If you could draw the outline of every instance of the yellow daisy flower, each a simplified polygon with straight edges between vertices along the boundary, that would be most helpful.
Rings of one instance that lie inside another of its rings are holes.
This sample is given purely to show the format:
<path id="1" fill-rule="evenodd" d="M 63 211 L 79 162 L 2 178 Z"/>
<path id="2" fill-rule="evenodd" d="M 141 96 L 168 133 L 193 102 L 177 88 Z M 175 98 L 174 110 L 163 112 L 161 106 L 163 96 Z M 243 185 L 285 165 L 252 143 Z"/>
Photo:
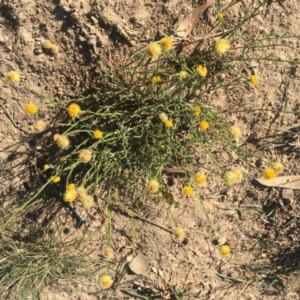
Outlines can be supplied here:
<path id="1" fill-rule="evenodd" d="M 35 114 L 38 110 L 37 104 L 36 106 L 34 103 L 30 102 L 27 104 L 26 104 L 25 108 L 28 113 L 31 114 Z"/>
<path id="2" fill-rule="evenodd" d="M 70 117 L 74 118 L 80 115 L 81 111 L 81 110 L 80 106 L 74 103 L 72 105 L 71 103 L 68 107 L 68 113 Z"/>
<path id="3" fill-rule="evenodd" d="M 97 139 L 101 139 L 103 136 L 103 132 L 99 130 L 95 130 L 93 133 L 94 138 Z"/>
<path id="4" fill-rule="evenodd" d="M 16 71 L 11 71 L 7 74 L 7 78 L 10 79 L 8 80 L 14 83 L 19 83 L 20 81 L 20 76 L 18 72 Z"/>
<path id="5" fill-rule="evenodd" d="M 76 188 L 75 184 L 71 183 L 67 185 L 67 189 L 68 191 L 72 191 L 76 189 Z"/>
<path id="6" fill-rule="evenodd" d="M 162 48 L 163 51 L 170 51 L 172 48 L 172 39 L 169 37 L 165 37 L 161 39 L 160 44 Z"/>
<path id="7" fill-rule="evenodd" d="M 162 50 L 160 45 L 154 42 L 151 42 L 148 46 L 146 50 L 146 51 L 148 55 L 148 56 L 152 57 L 156 57 L 160 55 L 161 54 L 161 50 Z"/>
<path id="8" fill-rule="evenodd" d="M 175 238 L 179 241 L 183 241 L 185 237 L 185 232 L 183 228 L 179 227 L 178 226 L 175 230 Z"/>
<path id="9" fill-rule="evenodd" d="M 195 183 L 199 184 L 200 185 L 205 184 L 206 182 L 206 175 L 203 173 L 197 173 L 194 178 Z"/>
<path id="10" fill-rule="evenodd" d="M 221 245 L 220 248 L 220 253 L 225 256 L 231 255 L 230 254 L 230 247 L 227 245 Z"/>
<path id="11" fill-rule="evenodd" d="M 159 188 L 159 184 L 157 180 L 150 180 L 149 184 L 149 188 L 150 192 L 154 192 L 153 193 L 157 192 Z"/>
<path id="12" fill-rule="evenodd" d="M 67 190 L 64 194 L 64 200 L 69 203 L 70 203 L 74 202 L 77 196 L 77 194 L 76 190 Z"/>
<path id="13" fill-rule="evenodd" d="M 61 178 L 58 176 L 55 177 L 53 176 L 52 175 L 51 180 L 53 183 L 57 183 L 60 182 Z"/>
<path id="14" fill-rule="evenodd" d="M 205 66 L 199 65 L 198 65 L 196 69 L 196 73 L 197 72 L 199 76 L 203 77 L 203 78 L 207 76 L 207 68 Z"/>
<path id="15" fill-rule="evenodd" d="M 58 146 L 62 149 L 65 149 L 69 147 L 70 143 L 70 142 L 67 136 L 59 135 L 56 138 L 56 142 Z"/>
<path id="16" fill-rule="evenodd" d="M 203 130 L 201 131 L 206 131 L 209 127 L 209 123 L 206 121 L 201 121 L 199 124 L 199 129 Z"/>
<path id="17" fill-rule="evenodd" d="M 171 120 L 167 120 L 166 122 L 165 120 L 165 126 L 169 128 L 172 128 L 173 126 L 173 122 Z"/>
<path id="18" fill-rule="evenodd" d="M 254 86 L 257 85 L 259 80 L 257 75 L 252 75 L 251 78 L 251 82 Z"/>
<path id="19" fill-rule="evenodd" d="M 113 281 L 111 277 L 112 276 L 107 275 L 103 275 L 99 280 L 100 285 L 103 289 L 107 289 L 111 287 L 113 283 Z"/>
<path id="20" fill-rule="evenodd" d="M 190 76 L 188 72 L 184 70 L 183 70 L 179 72 L 179 78 L 182 80 L 187 80 Z"/>
<path id="21" fill-rule="evenodd" d="M 201 113 L 201 109 L 202 108 L 198 107 L 194 110 L 194 113 L 193 111 L 194 116 L 199 116 Z"/>
<path id="22" fill-rule="evenodd" d="M 281 173 L 284 169 L 284 167 L 282 163 L 278 162 L 274 162 L 273 164 L 272 162 L 271 168 L 277 173 Z"/>
<path id="23" fill-rule="evenodd" d="M 40 132 L 44 131 L 46 127 L 46 123 L 42 120 L 39 120 L 35 123 L 34 128 L 39 132 Z"/>
<path id="24" fill-rule="evenodd" d="M 151 83 L 154 85 L 156 85 L 162 82 L 162 80 L 160 76 L 153 76 L 151 80 Z"/>
<path id="25" fill-rule="evenodd" d="M 185 186 L 182 191 L 185 196 L 191 196 L 193 192 L 193 188 L 190 186 Z"/>
<path id="26" fill-rule="evenodd" d="M 222 12 L 219 12 L 217 16 L 218 19 L 221 20 L 222 20 L 224 16 Z"/>
<path id="27" fill-rule="evenodd" d="M 268 168 L 264 170 L 263 175 L 265 179 L 270 180 L 274 179 L 276 177 L 276 173 L 274 169 L 270 168 Z"/>
<path id="28" fill-rule="evenodd" d="M 87 162 L 91 161 L 92 157 L 92 151 L 88 149 L 84 149 L 80 151 L 79 156 L 80 160 L 84 163 L 89 163 Z"/>
<path id="29" fill-rule="evenodd" d="M 218 43 L 216 45 L 216 49 L 215 47 L 217 54 L 219 54 L 220 55 L 226 53 L 230 48 L 230 44 L 229 40 L 225 39 L 220 39 Z"/>
<path id="30" fill-rule="evenodd" d="M 229 129 L 232 136 L 234 140 L 238 141 L 242 134 L 241 130 L 240 128 L 236 126 L 231 126 L 233 127 L 229 127 L 231 128 Z"/>

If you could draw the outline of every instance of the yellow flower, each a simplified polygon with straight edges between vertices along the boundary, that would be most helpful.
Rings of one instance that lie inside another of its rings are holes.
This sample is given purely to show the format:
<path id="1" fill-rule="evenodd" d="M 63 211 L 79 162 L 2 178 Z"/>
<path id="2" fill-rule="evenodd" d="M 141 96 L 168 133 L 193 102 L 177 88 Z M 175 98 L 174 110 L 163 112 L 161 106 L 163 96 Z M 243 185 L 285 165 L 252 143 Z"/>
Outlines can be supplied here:
<path id="1" fill-rule="evenodd" d="M 238 141 L 242 134 L 240 128 L 236 126 L 231 126 L 233 127 L 229 127 L 231 128 L 229 129 L 232 136 L 234 140 Z"/>
<path id="2" fill-rule="evenodd" d="M 178 226 L 175 230 L 175 236 L 178 241 L 183 241 L 185 237 L 185 232 L 183 228 L 179 227 Z"/>
<path id="3" fill-rule="evenodd" d="M 67 191 L 72 191 L 76 189 L 76 188 L 75 184 L 71 183 L 67 185 Z"/>
<path id="4" fill-rule="evenodd" d="M 160 45 L 154 42 L 151 42 L 148 46 L 146 51 L 147 51 L 148 56 L 152 57 L 156 57 L 160 55 L 161 54 L 161 50 L 162 50 Z"/>
<path id="5" fill-rule="evenodd" d="M 206 131 L 209 127 L 209 123 L 206 121 L 201 121 L 199 124 L 199 129 L 203 130 L 201 131 Z"/>
<path id="6" fill-rule="evenodd" d="M 52 46 L 52 42 L 50 40 L 46 39 L 44 39 L 41 44 L 42 44 L 42 46 L 45 50 L 49 50 Z"/>
<path id="7" fill-rule="evenodd" d="M 46 127 L 46 123 L 42 120 L 38 120 L 35 124 L 34 126 L 37 131 L 40 132 L 44 131 Z"/>
<path id="8" fill-rule="evenodd" d="M 270 168 L 266 168 L 268 169 L 264 170 L 263 175 L 265 179 L 270 180 L 275 178 L 276 177 L 276 173 L 274 169 Z"/>
<path id="9" fill-rule="evenodd" d="M 59 47 L 55 44 L 52 44 L 50 48 L 49 47 L 49 51 L 52 53 L 50 54 L 57 55 L 59 51 Z"/>
<path id="10" fill-rule="evenodd" d="M 207 75 L 207 68 L 205 66 L 199 65 L 198 65 L 196 69 L 197 72 L 199 76 L 204 77 L 208 76 Z"/>
<path id="11" fill-rule="evenodd" d="M 103 275 L 99 280 L 100 286 L 104 289 L 110 288 L 112 286 L 113 282 L 112 278 L 110 277 L 112 276 L 107 275 Z"/>
<path id="12" fill-rule="evenodd" d="M 35 114 L 38 110 L 37 104 L 36 106 L 34 103 L 30 102 L 27 104 L 26 104 L 25 108 L 27 112 L 31 114 Z"/>
<path id="13" fill-rule="evenodd" d="M 149 188 L 150 192 L 157 192 L 159 188 L 159 184 L 157 180 L 150 180 L 149 184 Z"/>
<path id="14" fill-rule="evenodd" d="M 216 48 L 215 48 L 217 53 L 221 55 L 222 54 L 226 53 L 229 49 L 230 48 L 230 44 L 228 40 L 226 39 L 220 39 L 218 43 L 216 44 Z"/>
<path id="15" fill-rule="evenodd" d="M 156 85 L 162 82 L 162 80 L 160 76 L 153 76 L 151 80 L 151 83 L 154 85 Z"/>
<path id="16" fill-rule="evenodd" d="M 257 75 L 252 75 L 251 78 L 251 82 L 254 86 L 257 85 L 257 84 L 259 80 Z"/>
<path id="17" fill-rule="evenodd" d="M 80 115 L 81 111 L 81 109 L 79 105 L 72 103 L 74 104 L 70 104 L 68 107 L 68 113 L 70 117 L 74 118 Z"/>
<path id="18" fill-rule="evenodd" d="M 159 117 L 162 123 L 165 123 L 168 119 L 167 115 L 165 113 L 161 113 L 160 115 L 159 113 Z"/>
<path id="19" fill-rule="evenodd" d="M 230 247 L 227 245 L 221 245 L 220 248 L 220 252 L 221 254 L 226 256 L 230 255 Z"/>
<path id="20" fill-rule="evenodd" d="M 51 166 L 47 164 L 46 163 L 43 167 L 44 171 L 45 171 L 51 168 Z"/>
<path id="21" fill-rule="evenodd" d="M 193 192 L 193 188 L 190 186 L 186 186 L 182 189 L 184 190 L 182 191 L 185 196 L 191 196 Z"/>
<path id="22" fill-rule="evenodd" d="M 196 183 L 201 185 L 206 183 L 206 175 L 202 173 L 197 173 L 194 178 L 194 180 Z"/>
<path id="23" fill-rule="evenodd" d="M 68 147 L 70 143 L 70 142 L 67 136 L 59 135 L 58 135 L 56 139 L 56 142 L 58 146 L 62 149 L 64 149 L 68 148 Z"/>
<path id="24" fill-rule="evenodd" d="M 112 260 L 114 257 L 114 252 L 112 248 L 111 247 L 107 247 L 104 252 L 105 253 L 105 257 L 110 260 Z"/>
<path id="25" fill-rule="evenodd" d="M 81 200 L 85 197 L 87 196 L 87 191 L 84 187 L 80 187 L 77 189 L 77 193 L 79 197 Z"/>
<path id="26" fill-rule="evenodd" d="M 161 39 L 160 44 L 163 50 L 166 51 L 170 51 L 172 48 L 172 39 L 169 37 L 165 37 Z"/>
<path id="27" fill-rule="evenodd" d="M 67 190 L 64 194 L 64 200 L 69 203 L 70 203 L 74 202 L 77 196 L 77 194 L 76 190 Z"/>
<path id="28" fill-rule="evenodd" d="M 14 83 L 19 83 L 20 81 L 20 76 L 18 72 L 16 71 L 11 71 L 7 74 L 7 78 L 10 79 L 8 80 Z"/>
<path id="29" fill-rule="evenodd" d="M 183 70 L 179 72 L 179 78 L 182 80 L 187 80 L 190 76 L 188 72 L 184 70 Z"/>
<path id="30" fill-rule="evenodd" d="M 103 136 L 103 132 L 99 130 L 95 130 L 93 133 L 94 138 L 97 139 L 101 139 Z"/>
<path id="31" fill-rule="evenodd" d="M 279 173 L 283 171 L 284 169 L 284 167 L 282 163 L 278 162 L 274 162 L 273 164 L 272 162 L 271 168 L 277 173 Z"/>
<path id="32" fill-rule="evenodd" d="M 243 175 L 242 171 L 238 169 L 233 169 L 235 170 L 228 171 L 225 173 L 224 178 L 225 181 L 228 186 L 231 186 L 235 184 L 240 183 L 243 179 Z"/>
<path id="33" fill-rule="evenodd" d="M 94 203 L 94 199 L 93 196 L 89 195 L 85 194 L 87 195 L 83 195 L 81 198 L 81 201 L 82 205 L 84 208 L 88 208 L 92 207 Z"/>
<path id="34" fill-rule="evenodd" d="M 219 12 L 217 16 L 218 19 L 221 20 L 222 20 L 224 16 L 222 12 Z"/>
<path id="35" fill-rule="evenodd" d="M 165 122 L 165 126 L 169 128 L 172 128 L 173 126 L 173 122 L 170 120 L 166 120 Z"/>
<path id="36" fill-rule="evenodd" d="M 79 156 L 80 160 L 84 163 L 88 163 L 92 158 L 92 151 L 88 149 L 84 149 L 80 151 Z"/>
<path id="37" fill-rule="evenodd" d="M 194 116 L 199 116 L 201 113 L 201 109 L 202 108 L 198 107 L 194 110 L 194 113 L 193 111 Z"/>
<path id="38" fill-rule="evenodd" d="M 53 183 L 57 183 L 60 182 L 61 178 L 58 176 L 55 177 L 53 176 L 52 175 L 51 180 Z"/>

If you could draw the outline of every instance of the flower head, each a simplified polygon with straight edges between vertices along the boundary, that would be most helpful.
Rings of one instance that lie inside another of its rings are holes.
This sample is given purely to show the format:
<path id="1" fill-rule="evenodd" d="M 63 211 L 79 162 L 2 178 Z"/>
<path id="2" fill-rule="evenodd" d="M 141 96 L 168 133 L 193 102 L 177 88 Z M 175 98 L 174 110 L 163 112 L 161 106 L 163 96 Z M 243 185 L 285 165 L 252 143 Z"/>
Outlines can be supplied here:
<path id="1" fill-rule="evenodd" d="M 172 128 L 173 126 L 173 122 L 170 120 L 166 120 L 165 122 L 165 126 L 169 128 Z"/>
<path id="2" fill-rule="evenodd" d="M 193 192 L 193 188 L 190 186 L 185 186 L 182 191 L 185 196 L 191 196 Z"/>
<path id="3" fill-rule="evenodd" d="M 40 132 L 44 131 L 46 127 L 46 123 L 42 120 L 39 120 L 35 123 L 34 128 L 39 132 Z"/>
<path id="4" fill-rule="evenodd" d="M 196 183 L 200 185 L 202 185 L 206 183 L 206 175 L 203 173 L 197 173 L 194 178 L 195 183 Z"/>
<path id="5" fill-rule="evenodd" d="M 103 275 L 99 280 L 100 286 L 104 289 L 110 288 L 112 286 L 113 282 L 112 278 L 110 277 L 112 276 L 107 275 Z"/>
<path id="6" fill-rule="evenodd" d="M 80 160 L 84 163 L 88 163 L 92 158 L 92 151 L 88 149 L 84 149 L 80 151 L 79 156 Z"/>
<path id="7" fill-rule="evenodd" d="M 250 81 L 251 79 L 251 82 L 254 86 L 258 84 L 259 79 L 257 75 L 252 75 Z"/>
<path id="8" fill-rule="evenodd" d="M 217 16 L 218 19 L 221 20 L 222 20 L 224 16 L 222 12 L 219 12 Z"/>
<path id="9" fill-rule="evenodd" d="M 230 46 L 230 44 L 229 40 L 225 39 L 220 39 L 218 43 L 216 45 L 216 49 L 215 47 L 217 54 L 219 54 L 220 55 L 225 53 L 229 50 Z"/>
<path id="10" fill-rule="evenodd" d="M 199 124 L 199 129 L 203 131 L 206 131 L 209 127 L 209 123 L 206 121 L 201 121 Z"/>
<path id="11" fill-rule="evenodd" d="M 62 149 L 64 149 L 68 148 L 68 147 L 70 144 L 70 142 L 67 136 L 62 135 L 58 135 L 56 141 L 57 145 Z"/>
<path id="12" fill-rule="evenodd" d="M 178 241 L 183 241 L 185 237 L 185 232 L 183 228 L 181 227 L 177 227 L 175 230 L 175 236 Z"/>
<path id="13" fill-rule="evenodd" d="M 74 202 L 77 196 L 77 194 L 76 190 L 67 190 L 64 194 L 64 200 L 69 203 L 70 203 Z"/>
<path id="14" fill-rule="evenodd" d="M 55 44 L 52 44 L 50 48 L 49 49 L 50 53 L 53 55 L 57 55 L 59 51 L 59 47 Z"/>
<path id="15" fill-rule="evenodd" d="M 203 77 L 203 78 L 207 76 L 207 68 L 205 66 L 199 65 L 198 65 L 196 69 L 196 73 L 197 72 L 199 76 Z"/>
<path id="16" fill-rule="evenodd" d="M 233 127 L 229 127 L 231 128 L 229 129 L 233 139 L 236 141 L 238 141 L 242 134 L 241 130 L 240 128 L 236 126 L 231 126 Z"/>
<path id="17" fill-rule="evenodd" d="M 193 111 L 194 116 L 199 116 L 201 113 L 201 109 L 202 108 L 198 107 L 194 110 L 194 113 Z"/>
<path id="18" fill-rule="evenodd" d="M 265 179 L 270 180 L 275 178 L 276 177 L 276 173 L 274 169 L 270 168 L 268 168 L 264 170 L 263 175 Z"/>
<path id="19" fill-rule="evenodd" d="M 159 184 L 157 180 L 150 180 L 149 184 L 149 188 L 150 192 L 154 192 L 153 193 L 157 192 L 159 188 Z"/>
<path id="20" fill-rule="evenodd" d="M 16 71 L 10 71 L 7 75 L 7 77 L 9 80 L 10 81 L 17 84 L 18 83 L 20 82 L 20 76 L 18 72 Z"/>
<path id="21" fill-rule="evenodd" d="M 61 178 L 58 176 L 55 177 L 53 176 L 50 178 L 53 183 L 57 183 L 60 182 Z"/>
<path id="22" fill-rule="evenodd" d="M 172 39 L 169 37 L 165 37 L 161 39 L 160 44 L 163 51 L 170 51 L 172 48 Z"/>
<path id="23" fill-rule="evenodd" d="M 275 163 L 272 163 L 271 167 L 275 172 L 276 173 L 281 173 L 284 169 L 284 167 L 282 163 L 278 162 L 273 162 Z"/>
<path id="24" fill-rule="evenodd" d="M 105 253 L 105 257 L 110 260 L 112 260 L 114 257 L 114 252 L 112 248 L 111 247 L 107 247 L 104 252 Z"/>
<path id="25" fill-rule="evenodd" d="M 162 50 L 160 45 L 154 42 L 151 42 L 148 46 L 146 51 L 148 55 L 148 56 L 152 57 L 156 57 L 160 55 L 161 54 L 161 50 Z"/>
<path id="26" fill-rule="evenodd" d="M 94 138 L 97 139 L 101 139 L 103 136 L 103 132 L 99 130 L 95 130 L 93 133 Z"/>
<path id="27" fill-rule="evenodd" d="M 231 255 L 230 254 L 230 247 L 227 245 L 221 245 L 220 248 L 220 253 L 225 256 Z"/>
<path id="28" fill-rule="evenodd" d="M 93 196 L 89 195 L 85 194 L 87 195 L 83 195 L 81 198 L 81 201 L 82 205 L 84 208 L 88 208 L 92 207 L 94 203 L 94 199 Z"/>
<path id="29" fill-rule="evenodd" d="M 179 78 L 182 80 L 187 80 L 190 76 L 188 72 L 184 70 L 183 70 L 179 72 Z"/>
<path id="30" fill-rule="evenodd" d="M 162 82 L 162 80 L 160 76 L 153 76 L 151 80 L 151 83 L 154 85 L 156 85 Z"/>
<path id="31" fill-rule="evenodd" d="M 74 183 L 71 183 L 67 185 L 67 191 L 71 191 L 76 190 L 76 187 Z"/>
<path id="32" fill-rule="evenodd" d="M 41 44 L 42 44 L 42 46 L 45 50 L 49 50 L 52 46 L 52 42 L 50 40 L 46 39 L 44 39 Z"/>
<path id="33" fill-rule="evenodd" d="M 86 195 L 87 197 L 87 190 L 83 187 L 82 186 L 78 188 L 77 191 L 78 197 L 82 200 Z"/>
<path id="34" fill-rule="evenodd" d="M 68 108 L 68 113 L 70 117 L 74 118 L 80 115 L 81 111 L 81 110 L 80 106 L 74 103 L 73 103 L 69 105 Z"/>
<path id="35" fill-rule="evenodd" d="M 36 106 L 34 103 L 30 102 L 27 104 L 26 104 L 25 108 L 28 113 L 31 114 L 35 114 L 38 110 L 37 104 Z"/>
<path id="36" fill-rule="evenodd" d="M 243 175 L 242 171 L 238 169 L 233 169 L 235 170 L 228 171 L 225 173 L 224 178 L 225 181 L 228 186 L 231 186 L 235 184 L 240 183 L 243 179 Z"/>
<path id="37" fill-rule="evenodd" d="M 160 115 L 159 113 L 159 117 L 162 123 L 165 123 L 168 119 L 167 115 L 165 113 L 161 113 Z"/>

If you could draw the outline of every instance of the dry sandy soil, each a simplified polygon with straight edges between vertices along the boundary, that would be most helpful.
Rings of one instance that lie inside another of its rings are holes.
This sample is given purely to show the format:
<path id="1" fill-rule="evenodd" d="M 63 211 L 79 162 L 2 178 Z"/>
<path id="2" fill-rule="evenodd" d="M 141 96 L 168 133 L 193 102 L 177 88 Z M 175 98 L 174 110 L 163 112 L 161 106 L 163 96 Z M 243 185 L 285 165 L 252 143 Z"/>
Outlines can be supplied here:
<path id="1" fill-rule="evenodd" d="M 143 44 L 171 33 L 175 24 L 195 6 L 205 4 L 205 1 L 153 0 L 95 0 L 2 0 L 0 6 L 0 59 L 1 63 L 0 126 L 0 191 L 2 208 L 17 206 L 26 198 L 23 182 L 29 181 L 28 157 L 32 157 L 32 150 L 26 141 L 27 133 L 33 133 L 33 119 L 27 119 L 24 107 L 29 100 L 38 103 L 46 100 L 20 86 L 13 86 L 6 81 L 5 74 L 11 70 L 18 70 L 26 86 L 56 99 L 72 98 L 84 93 L 93 86 L 102 69 L 116 66 Z M 144 276 L 123 273 L 115 290 L 104 293 L 92 293 L 97 290 L 94 285 L 82 286 L 79 282 L 75 287 L 62 285 L 45 287 L 43 299 L 131 299 L 119 289 L 134 289 L 138 291 L 156 291 L 169 300 L 167 285 L 178 285 L 187 288 L 195 286 L 188 299 L 300 299 L 299 280 L 297 274 L 291 275 L 287 271 L 293 267 L 296 273 L 300 270 L 300 252 L 298 248 L 284 246 L 283 241 L 300 241 L 300 213 L 299 194 L 294 190 L 294 201 L 286 202 L 282 197 L 281 189 L 258 186 L 252 179 L 259 174 L 248 174 L 243 184 L 229 189 L 224 187 L 219 179 L 211 177 L 202 192 L 205 206 L 220 240 L 228 242 L 233 252 L 229 257 L 221 256 L 199 200 L 191 198 L 187 201 L 180 196 L 181 182 L 169 188 L 182 204 L 173 211 L 179 222 L 187 230 L 187 237 L 183 243 L 177 244 L 169 232 L 144 220 L 137 218 L 135 224 L 137 251 L 150 259 L 150 266 Z M 259 152 L 259 156 L 282 161 L 286 167 L 284 175 L 300 175 L 299 131 L 292 134 L 280 135 L 279 130 L 300 123 L 299 72 L 296 66 L 261 61 L 252 64 L 261 80 L 257 88 L 236 89 L 208 100 L 226 110 L 231 109 L 229 118 L 243 128 L 243 142 Z M 253 31 L 293 35 L 298 35 L 300 27 L 300 4 L 298 0 L 276 0 L 264 5 L 252 22 Z M 131 246 L 130 220 L 125 214 L 115 212 L 113 241 L 116 257 L 112 267 L 112 275 L 126 260 Z M 105 242 L 106 227 L 102 226 L 99 208 L 84 214 L 89 224 L 88 232 L 93 238 L 83 246 L 91 251 L 93 258 L 101 259 Z M 138 212 L 142 217 L 166 228 L 172 228 L 166 207 L 156 198 L 149 200 L 145 208 Z M 292 38 L 284 41 L 277 39 L 276 44 L 285 43 L 285 47 L 266 48 L 266 54 L 285 60 L 297 60 L 299 56 L 299 39 Z M 216 9 L 210 8 L 199 20 L 191 35 L 195 37 L 202 36 L 211 29 L 216 16 Z M 234 24 L 245 11 L 242 1 L 238 1 L 225 12 L 225 22 Z M 58 56 L 50 56 L 41 48 L 41 41 L 46 38 L 60 46 Z M 245 264 L 260 265 L 271 265 L 271 269 L 256 271 L 240 266 Z M 68 217 L 61 225 L 73 232 L 80 229 L 74 229 L 72 218 Z M 44 109 L 42 113 L 49 122 L 53 111 Z M 257 1 L 243 0 L 251 8 L 256 5 Z M 153 267 L 162 272 L 164 280 L 152 271 Z M 287 108 L 285 114 L 282 109 L 287 101 Z M 236 159 L 224 155 L 224 160 Z M 99 199 L 99 207 L 103 206 L 103 200 Z M 96 279 L 103 270 L 97 270 Z M 66 214 L 63 208 L 61 214 Z"/>

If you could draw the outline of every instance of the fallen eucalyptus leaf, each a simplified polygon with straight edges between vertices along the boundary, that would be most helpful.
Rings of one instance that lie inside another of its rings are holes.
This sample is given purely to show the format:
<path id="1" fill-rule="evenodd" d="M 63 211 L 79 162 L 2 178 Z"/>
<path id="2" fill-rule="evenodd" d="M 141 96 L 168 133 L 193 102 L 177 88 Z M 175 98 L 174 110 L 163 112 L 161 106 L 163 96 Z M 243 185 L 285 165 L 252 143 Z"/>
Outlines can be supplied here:
<path id="1" fill-rule="evenodd" d="M 146 275 L 146 272 L 150 262 L 149 263 L 149 259 L 145 256 L 141 254 L 138 254 L 129 264 L 129 266 L 130 270 L 136 274 L 141 275 Z"/>
<path id="2" fill-rule="evenodd" d="M 265 186 L 272 187 L 277 187 L 289 189 L 300 189 L 300 175 L 297 175 L 293 176 L 284 176 L 273 178 L 275 179 L 268 180 L 264 178 L 257 178 L 256 181 Z"/>

